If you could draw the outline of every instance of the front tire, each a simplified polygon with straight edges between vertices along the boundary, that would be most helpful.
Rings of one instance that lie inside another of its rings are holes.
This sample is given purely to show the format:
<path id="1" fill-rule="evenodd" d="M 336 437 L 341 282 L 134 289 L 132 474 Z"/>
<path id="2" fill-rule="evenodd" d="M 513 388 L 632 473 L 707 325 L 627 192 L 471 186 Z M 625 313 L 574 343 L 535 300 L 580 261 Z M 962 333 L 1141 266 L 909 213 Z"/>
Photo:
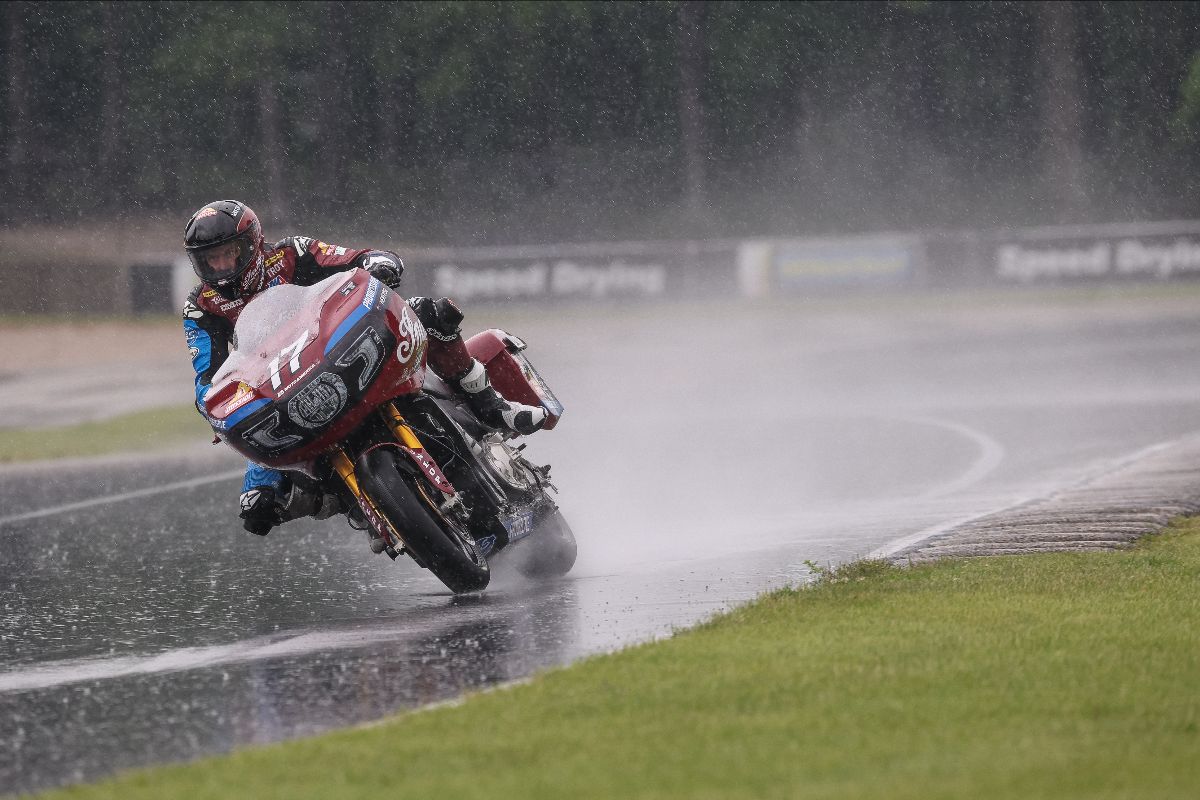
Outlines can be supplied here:
<path id="1" fill-rule="evenodd" d="M 478 592 L 486 588 L 490 579 L 490 570 L 485 558 L 464 528 L 441 513 L 424 478 L 409 470 L 402 454 L 389 447 L 382 447 L 372 450 L 359 459 L 356 470 L 362 488 L 403 539 L 405 547 L 421 565 L 427 568 L 454 593 Z"/>

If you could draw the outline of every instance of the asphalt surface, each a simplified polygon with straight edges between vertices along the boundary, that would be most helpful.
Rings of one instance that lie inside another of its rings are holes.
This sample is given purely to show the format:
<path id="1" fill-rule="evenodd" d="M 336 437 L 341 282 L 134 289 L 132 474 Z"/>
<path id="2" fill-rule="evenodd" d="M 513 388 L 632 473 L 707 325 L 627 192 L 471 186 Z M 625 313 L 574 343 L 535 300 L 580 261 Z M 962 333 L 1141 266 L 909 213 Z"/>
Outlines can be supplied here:
<path id="1" fill-rule="evenodd" d="M 81 781 L 139 765 L 181 760 L 349 725 L 512 680 L 598 652 L 665 635 L 772 588 L 807 580 L 811 564 L 837 563 L 934 535 L 1109 471 L 1142 450 L 1200 431 L 1200 293 L 999 295 L 983 298 L 881 298 L 755 306 L 718 304 L 653 309 L 612 307 L 489 316 L 530 341 L 530 355 L 568 408 L 558 429 L 531 438 L 528 455 L 553 465 L 561 504 L 580 541 L 580 562 L 568 578 L 540 586 L 500 570 L 483 595 L 455 598 L 411 562 L 370 555 L 364 536 L 339 521 L 292 523 L 261 540 L 236 525 L 237 458 L 201 444 L 177 456 L 2 468 L 0 479 L 0 794 Z"/>

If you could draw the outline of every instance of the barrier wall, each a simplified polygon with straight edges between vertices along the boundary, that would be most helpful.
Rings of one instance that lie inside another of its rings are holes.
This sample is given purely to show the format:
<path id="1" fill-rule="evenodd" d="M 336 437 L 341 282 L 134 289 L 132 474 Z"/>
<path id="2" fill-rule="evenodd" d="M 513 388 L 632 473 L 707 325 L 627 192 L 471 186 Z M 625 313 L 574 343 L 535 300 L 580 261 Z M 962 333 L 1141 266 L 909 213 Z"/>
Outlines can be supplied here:
<path id="1" fill-rule="evenodd" d="M 1200 277 L 1200 221 L 1176 221 L 1136 224 L 1047 227 L 981 232 L 962 232 L 946 234 L 927 234 L 930 285 L 1057 285 L 1186 280 Z"/>
<path id="2" fill-rule="evenodd" d="M 1200 277 L 1200 221 L 1169 222 L 979 231 L 943 231 L 839 237 L 613 243 L 527 247 L 400 250 L 407 263 L 406 292 L 411 295 L 450 296 L 471 305 L 493 302 L 547 304 L 612 300 L 655 301 L 724 296 L 813 295 L 852 291 L 1195 280 Z M 79 261 L 38 269 L 0 268 L 0 312 L 68 314 L 172 313 L 180 308 L 195 279 L 181 255 L 157 252 L 128 257 L 125 263 L 90 264 Z"/>

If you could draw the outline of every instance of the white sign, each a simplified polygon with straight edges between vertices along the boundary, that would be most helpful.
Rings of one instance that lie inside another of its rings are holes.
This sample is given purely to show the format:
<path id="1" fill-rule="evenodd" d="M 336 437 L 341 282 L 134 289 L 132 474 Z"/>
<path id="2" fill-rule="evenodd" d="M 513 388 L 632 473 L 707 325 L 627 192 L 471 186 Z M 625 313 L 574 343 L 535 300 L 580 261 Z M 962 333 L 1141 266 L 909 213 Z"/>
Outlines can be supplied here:
<path id="1" fill-rule="evenodd" d="M 1025 282 L 1043 279 L 1101 278 L 1106 277 L 1142 277 L 1164 279 L 1183 274 L 1200 273 L 1200 242 L 1181 237 L 1168 244 L 1148 243 L 1136 237 L 1097 242 L 1089 245 L 1030 246 L 1017 244 L 1001 245 L 996 254 L 997 274 L 1001 278 Z"/>
<path id="2" fill-rule="evenodd" d="M 467 301 L 478 298 L 508 298 L 515 299 L 549 295 L 602 297 L 622 294 L 661 295 L 666 289 L 666 268 L 663 264 L 643 263 L 628 263 L 619 259 L 603 264 L 582 264 L 567 260 L 552 262 L 534 262 L 524 266 L 503 267 L 466 268 L 453 264 L 443 264 L 435 269 L 435 293 Z"/>

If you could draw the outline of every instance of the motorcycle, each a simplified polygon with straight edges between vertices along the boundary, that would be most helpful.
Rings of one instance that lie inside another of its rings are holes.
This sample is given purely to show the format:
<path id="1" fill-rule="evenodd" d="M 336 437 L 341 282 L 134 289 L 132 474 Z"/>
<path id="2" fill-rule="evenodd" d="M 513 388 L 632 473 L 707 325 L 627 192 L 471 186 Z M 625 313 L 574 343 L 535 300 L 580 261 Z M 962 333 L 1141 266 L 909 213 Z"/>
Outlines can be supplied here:
<path id="1" fill-rule="evenodd" d="M 490 561 L 503 554 L 527 577 L 542 578 L 564 575 L 574 566 L 577 550 L 575 537 L 551 495 L 550 468 L 529 462 L 515 436 L 486 427 L 472 412 L 459 392 L 426 368 L 427 333 L 404 297 L 358 268 L 305 287 L 287 284 L 269 288 L 247 304 L 236 323 L 229 357 L 215 375 L 202 403 L 215 436 L 254 462 L 282 470 L 292 478 L 284 519 L 315 513 L 320 519 L 342 510 L 355 528 L 368 530 L 373 550 L 395 559 L 405 553 L 456 593 L 481 591 L 490 581 Z M 504 331 L 492 328 L 466 341 L 470 355 L 483 363 L 494 387 L 507 399 L 546 409 L 545 431 L 554 428 L 565 409 L 524 354 L 525 342 Z"/>

